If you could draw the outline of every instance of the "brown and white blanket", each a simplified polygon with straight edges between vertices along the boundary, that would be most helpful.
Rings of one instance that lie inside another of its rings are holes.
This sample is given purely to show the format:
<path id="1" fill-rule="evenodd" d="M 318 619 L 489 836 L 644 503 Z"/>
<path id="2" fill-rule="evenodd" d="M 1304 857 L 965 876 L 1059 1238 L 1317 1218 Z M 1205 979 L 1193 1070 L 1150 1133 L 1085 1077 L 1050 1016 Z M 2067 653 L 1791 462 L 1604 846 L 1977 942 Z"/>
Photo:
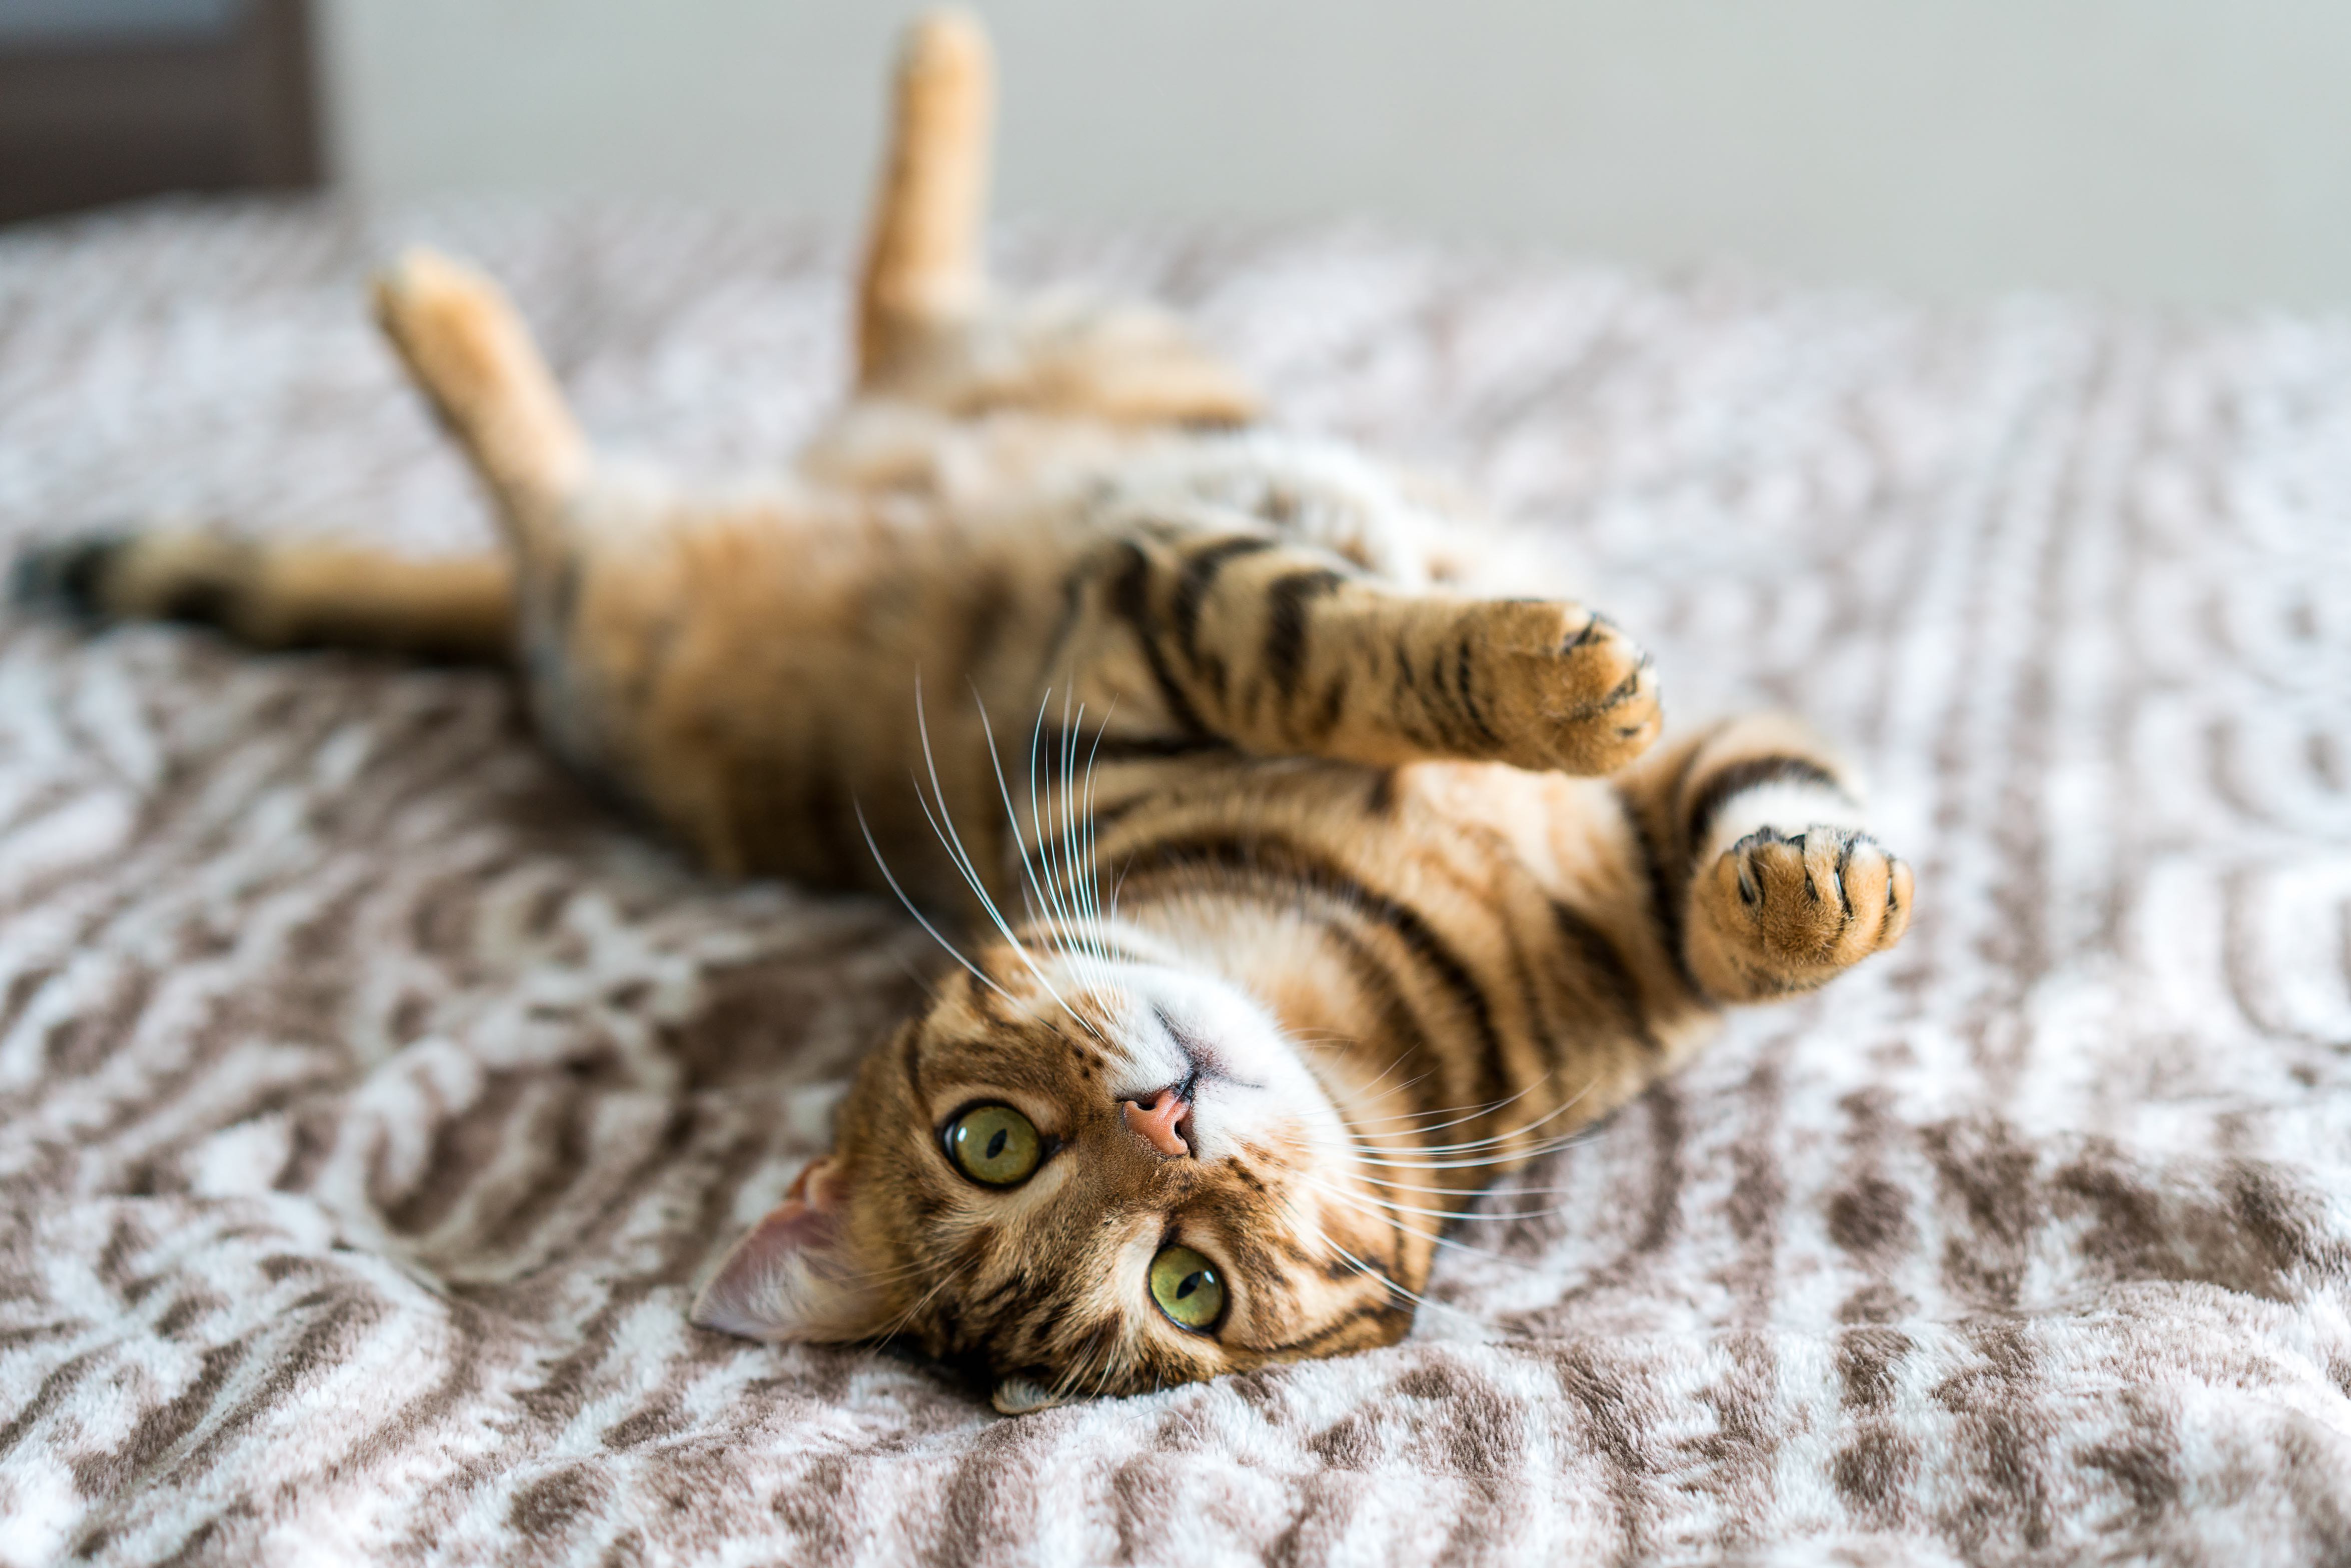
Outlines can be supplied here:
<path id="1" fill-rule="evenodd" d="M 1078 240 L 1029 233 L 1006 243 L 1010 276 L 1081 275 L 1173 298 L 1267 382 L 1289 421 L 1449 468 L 1536 530 L 1656 653 L 1674 712 L 1786 704 L 1854 744 L 1923 892 L 1910 940 L 1814 1000 L 1746 1016 L 1691 1070 L 1499 1197 L 1440 1266 L 1434 1309 L 1398 1349 L 1008 1421 L 918 1363 L 865 1350 L 758 1348 L 686 1326 L 690 1282 L 816 1147 L 843 1066 L 914 996 L 925 943 L 888 908 L 704 879 L 605 814 L 535 752 L 498 678 L 322 656 L 256 659 L 174 629 L 85 636 L 10 612 L 0 625 L 0 1563 L 1107 1563 L 2351 1562 L 2351 319 L 2171 318 L 2033 299 L 1949 309 L 1708 273 L 1670 280 L 1333 235 Z M 805 227 L 690 210 L 471 206 L 371 216 L 333 207 L 155 207 L 0 236 L 0 537 L 167 511 L 376 531 L 423 550 L 479 541 L 478 505 L 362 319 L 363 269 L 415 237 L 475 255 L 513 283 L 600 436 L 704 471 L 779 461 L 843 377 L 844 247 Z"/>

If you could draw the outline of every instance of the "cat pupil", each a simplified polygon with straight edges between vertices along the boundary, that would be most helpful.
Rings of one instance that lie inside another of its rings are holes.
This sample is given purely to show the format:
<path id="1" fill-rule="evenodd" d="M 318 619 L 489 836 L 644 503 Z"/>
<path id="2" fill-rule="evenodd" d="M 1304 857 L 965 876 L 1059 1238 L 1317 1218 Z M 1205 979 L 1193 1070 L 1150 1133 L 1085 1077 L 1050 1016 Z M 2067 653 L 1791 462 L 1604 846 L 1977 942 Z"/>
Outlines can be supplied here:
<path id="1" fill-rule="evenodd" d="M 1008 1133 L 1008 1129 L 999 1128 L 991 1138 L 986 1149 L 984 1158 L 992 1161 L 1001 1155 L 1007 1141 Z"/>
<path id="2" fill-rule="evenodd" d="M 1198 1270 L 1186 1276 L 1176 1291 L 1176 1296 L 1179 1301 L 1189 1295 L 1196 1287 L 1201 1278 Z"/>

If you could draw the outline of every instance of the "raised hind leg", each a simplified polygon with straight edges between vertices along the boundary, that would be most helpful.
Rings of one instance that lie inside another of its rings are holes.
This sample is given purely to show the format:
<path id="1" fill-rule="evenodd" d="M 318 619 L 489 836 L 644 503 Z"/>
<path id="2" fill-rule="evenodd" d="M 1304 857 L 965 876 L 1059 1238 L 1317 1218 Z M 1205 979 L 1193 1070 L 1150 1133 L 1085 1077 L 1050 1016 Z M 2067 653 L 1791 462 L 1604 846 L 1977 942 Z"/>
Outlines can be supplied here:
<path id="1" fill-rule="evenodd" d="M 994 90 L 992 60 L 985 34 L 972 17 L 945 10 L 921 17 L 908 29 L 898 65 L 893 131 L 883 183 L 878 192 L 859 293 L 857 332 L 861 386 L 873 387 L 932 334 L 970 316 L 985 291 L 983 245 Z"/>
<path id="2" fill-rule="evenodd" d="M 377 309 L 388 337 L 485 483 L 511 553 L 424 560 L 335 539 L 244 540 L 214 530 L 172 529 L 78 538 L 37 549 L 16 565 L 18 597 L 59 602 L 99 619 L 172 619 L 209 623 L 256 647 L 329 645 L 460 659 L 502 660 L 516 650 L 518 591 L 558 572 L 569 547 L 565 518 L 590 473 L 589 450 L 517 315 L 492 282 L 457 262 L 415 251 L 387 270 L 376 287 Z"/>
<path id="3" fill-rule="evenodd" d="M 995 84 L 989 46 L 976 18 L 948 9 L 920 16 L 906 31 L 896 76 L 889 148 L 874 204 L 858 297 L 859 397 L 919 405 L 951 418 L 1012 409 L 1128 427 L 1159 424 L 1236 425 L 1255 418 L 1260 402 L 1244 376 L 1197 343 L 1173 318 L 1147 307 L 1062 296 L 1024 299 L 998 297 L 988 287 L 983 254 Z M 838 470 L 847 455 L 831 449 L 821 462 Z"/>
<path id="4" fill-rule="evenodd" d="M 558 557 L 565 547 L 563 514 L 589 478 L 590 450 L 522 320 L 499 287 L 483 273 L 426 249 L 404 255 L 378 278 L 374 294 L 379 323 L 415 381 L 483 480 L 510 543 L 529 564 Z"/>

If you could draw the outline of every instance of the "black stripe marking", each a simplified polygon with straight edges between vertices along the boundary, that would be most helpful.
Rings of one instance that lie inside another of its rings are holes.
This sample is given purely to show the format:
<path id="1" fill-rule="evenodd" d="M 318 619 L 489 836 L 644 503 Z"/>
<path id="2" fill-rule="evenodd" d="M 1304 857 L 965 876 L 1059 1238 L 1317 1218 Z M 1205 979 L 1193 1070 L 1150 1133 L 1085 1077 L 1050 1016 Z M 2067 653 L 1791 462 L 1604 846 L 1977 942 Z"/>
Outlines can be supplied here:
<path id="1" fill-rule="evenodd" d="M 1456 653 L 1456 684 L 1462 710 L 1488 748 L 1499 751 L 1503 747 L 1502 738 L 1492 727 L 1478 702 L 1472 688 L 1473 658 L 1468 635 L 1465 632 L 1458 642 Z"/>
<path id="2" fill-rule="evenodd" d="M 1189 663 L 1198 665 L 1201 657 L 1197 641 L 1198 627 L 1206 599 L 1221 572 L 1231 561 L 1272 549 L 1274 541 L 1259 536 L 1243 535 L 1221 538 L 1197 550 L 1187 559 L 1171 597 L 1170 612 L 1179 646 Z"/>
<path id="3" fill-rule="evenodd" d="M 1348 1310 L 1330 1323 L 1306 1336 L 1270 1346 L 1265 1354 L 1271 1355 L 1296 1354 L 1311 1355 L 1367 1318 L 1391 1319 L 1400 1313 L 1409 1319 L 1415 1308 L 1409 1301 L 1399 1301 L 1395 1293 L 1401 1289 L 1384 1274 L 1361 1270 L 1349 1264 L 1345 1273 L 1376 1282 L 1384 1287 L 1381 1295 Z"/>
<path id="4" fill-rule="evenodd" d="M 11 574 L 11 596 L 18 605 L 49 605 L 78 618 L 97 620 L 113 612 L 107 591 L 114 564 L 131 544 L 121 536 L 107 536 L 33 548 L 18 558 Z"/>
<path id="5" fill-rule="evenodd" d="M 1345 579 L 1328 568 L 1288 573 L 1275 580 L 1265 590 L 1267 622 L 1261 656 L 1266 674 L 1285 703 L 1293 698 L 1304 666 L 1304 643 L 1310 601 L 1333 592 Z"/>
<path id="6" fill-rule="evenodd" d="M 1664 850 L 1656 842 L 1643 814 L 1620 786 L 1614 788 L 1617 802 L 1639 853 L 1648 886 L 1651 917 L 1677 978 L 1692 995 L 1706 996 L 1687 961 L 1683 937 L 1684 913 L 1681 895 L 1687 887 L 1690 868 L 1684 863 L 1678 879 L 1671 874 Z"/>
<path id="7" fill-rule="evenodd" d="M 925 1104 L 928 1097 L 923 1088 L 921 1068 L 922 1038 L 926 1030 L 927 1025 L 919 1025 L 906 1030 L 901 1054 L 910 1092 L 916 1104 Z"/>
<path id="8" fill-rule="evenodd" d="M 1318 746 L 1328 739 L 1338 727 L 1343 716 L 1351 684 L 1349 674 L 1343 668 L 1325 689 L 1304 737 L 1310 744 Z"/>
<path id="9" fill-rule="evenodd" d="M 550 628 L 561 635 L 569 633 L 580 603 L 582 583 L 582 567 L 576 550 L 567 550 L 559 563 L 549 586 L 548 603 Z"/>
<path id="10" fill-rule="evenodd" d="M 1816 763 L 1795 756 L 1777 755 L 1743 759 L 1725 766 L 1706 781 L 1690 804 L 1686 821 L 1692 854 L 1707 842 L 1720 814 L 1732 800 L 1748 790 L 1771 784 L 1795 783 L 1824 788 L 1850 804 L 1850 799 L 1834 775 Z"/>
<path id="11" fill-rule="evenodd" d="M 1472 1027 L 1480 1044 L 1477 1089 L 1485 1103 L 1500 1098 L 1503 1045 L 1484 988 L 1468 965 L 1418 912 L 1374 889 L 1291 841 L 1278 838 L 1241 838 L 1223 835 L 1165 841 L 1138 852 L 1123 869 L 1123 875 L 1138 876 L 1185 866 L 1200 866 L 1255 878 L 1270 878 L 1312 890 L 1388 930 L 1423 967 L 1434 975 Z"/>
<path id="12" fill-rule="evenodd" d="M 983 577 L 964 605 L 965 629 L 958 668 L 976 671 L 994 647 L 1017 606 L 1012 588 L 1001 573 L 991 572 Z"/>
<path id="13" fill-rule="evenodd" d="M 1156 619 L 1148 601 L 1152 562 L 1142 548 L 1130 541 L 1122 546 L 1123 564 L 1110 583 L 1110 608 L 1133 628 L 1150 672 L 1173 720 L 1188 735 L 1207 738 L 1211 733 L 1169 669 L 1158 643 Z"/>
<path id="14" fill-rule="evenodd" d="M 191 576 L 172 584 L 157 610 L 158 620 L 224 628 L 234 623 L 239 596 L 237 586 L 222 578 L 210 576 Z"/>
<path id="15" fill-rule="evenodd" d="M 1664 1047 L 1650 1027 L 1636 976 L 1615 944 L 1602 929 L 1581 912 L 1555 899 L 1551 904 L 1553 922 L 1563 942 L 1583 959 L 1588 970 L 1595 976 L 1608 1002 L 1618 1011 L 1625 1029 L 1654 1054 L 1661 1054 Z"/>

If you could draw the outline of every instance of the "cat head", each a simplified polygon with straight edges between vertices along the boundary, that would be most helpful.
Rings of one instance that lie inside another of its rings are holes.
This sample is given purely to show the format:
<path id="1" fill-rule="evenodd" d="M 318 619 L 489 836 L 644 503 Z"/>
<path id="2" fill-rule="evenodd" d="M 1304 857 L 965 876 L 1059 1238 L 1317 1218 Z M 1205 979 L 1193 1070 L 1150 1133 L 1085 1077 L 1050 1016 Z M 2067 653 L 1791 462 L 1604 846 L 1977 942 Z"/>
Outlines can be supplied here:
<path id="1" fill-rule="evenodd" d="M 838 1115 L 835 1148 L 809 1166 L 786 1200 L 739 1243 L 704 1291 L 694 1313 L 699 1324 L 768 1341 L 850 1342 L 900 1338 L 987 1381 L 1007 1414 L 1094 1394 L 1130 1394 L 1282 1361 L 1392 1343 L 1407 1331 L 1428 1245 L 1379 1206 L 1380 1184 L 1313 1065 L 1265 1009 L 1233 987 L 1163 956 L 1081 956 L 1002 946 L 976 955 L 977 975 L 956 971 L 928 1010 L 869 1057 Z"/>

